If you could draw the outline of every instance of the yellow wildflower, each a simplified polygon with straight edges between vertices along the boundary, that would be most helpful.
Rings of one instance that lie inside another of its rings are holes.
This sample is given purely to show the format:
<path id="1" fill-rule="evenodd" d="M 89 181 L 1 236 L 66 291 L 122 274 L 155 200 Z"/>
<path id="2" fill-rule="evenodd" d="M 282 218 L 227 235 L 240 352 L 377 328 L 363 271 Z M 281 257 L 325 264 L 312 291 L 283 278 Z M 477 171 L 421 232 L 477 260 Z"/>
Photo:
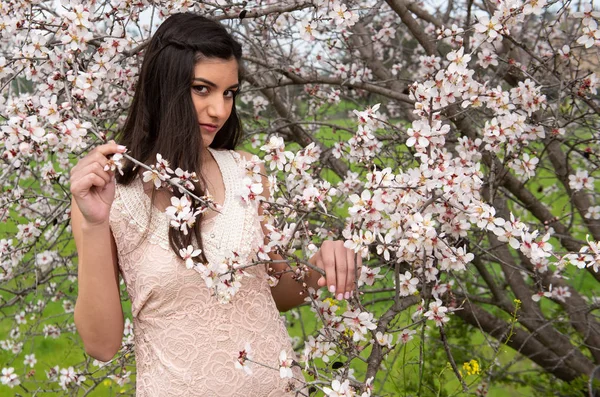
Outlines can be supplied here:
<path id="1" fill-rule="evenodd" d="M 351 339 L 353 337 L 354 331 L 350 330 L 351 329 L 348 329 L 344 330 L 343 334 L 344 334 L 349 338 Z"/>
<path id="2" fill-rule="evenodd" d="M 330 297 L 323 300 L 323 302 L 325 302 L 329 304 L 329 307 L 331 307 L 335 305 L 336 305 L 337 301 L 334 299 Z"/>
<path id="3" fill-rule="evenodd" d="M 463 368 L 467 373 L 469 375 L 480 374 L 481 370 L 477 360 L 473 359 L 468 362 L 463 363 Z"/>

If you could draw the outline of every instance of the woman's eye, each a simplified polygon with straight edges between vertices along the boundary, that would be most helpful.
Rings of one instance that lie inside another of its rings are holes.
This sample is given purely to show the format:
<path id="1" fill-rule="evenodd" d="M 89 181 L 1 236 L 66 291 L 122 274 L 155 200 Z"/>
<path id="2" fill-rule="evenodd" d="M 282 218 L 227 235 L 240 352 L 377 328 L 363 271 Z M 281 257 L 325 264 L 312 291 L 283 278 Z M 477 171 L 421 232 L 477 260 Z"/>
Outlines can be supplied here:
<path id="1" fill-rule="evenodd" d="M 233 98 L 237 94 L 237 90 L 227 90 L 226 92 L 225 90 L 224 96 L 229 98 Z"/>
<path id="2" fill-rule="evenodd" d="M 193 86 L 192 89 L 199 93 L 203 94 L 208 92 L 208 87 L 207 87 L 203 85 L 195 85 L 197 86 Z"/>

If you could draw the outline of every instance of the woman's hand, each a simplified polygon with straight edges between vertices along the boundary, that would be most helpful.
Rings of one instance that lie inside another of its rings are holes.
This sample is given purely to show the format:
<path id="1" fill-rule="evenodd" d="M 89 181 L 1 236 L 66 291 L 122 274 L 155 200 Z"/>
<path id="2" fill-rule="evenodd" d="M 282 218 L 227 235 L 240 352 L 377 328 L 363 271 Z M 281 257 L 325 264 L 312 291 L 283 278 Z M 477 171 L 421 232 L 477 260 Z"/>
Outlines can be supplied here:
<path id="1" fill-rule="evenodd" d="M 103 223 L 107 221 L 110 213 L 110 209 L 115 196 L 115 184 L 113 172 L 103 170 L 108 161 L 107 156 L 117 153 L 124 153 L 126 148 L 112 141 L 94 148 L 88 155 L 78 161 L 76 166 L 72 168 L 70 179 L 71 185 L 70 190 L 77 205 L 87 223 L 91 225 L 95 225 Z"/>
<path id="2" fill-rule="evenodd" d="M 323 242 L 318 252 L 310 259 L 310 263 L 324 270 L 327 276 L 320 277 L 317 283 L 319 287 L 328 286 L 329 291 L 339 300 L 344 299 L 348 299 L 351 295 L 355 287 L 356 275 L 360 275 L 360 270 L 362 263 L 362 259 L 360 254 L 356 255 L 354 251 L 345 247 L 343 241 L 332 241 L 328 240 Z"/>

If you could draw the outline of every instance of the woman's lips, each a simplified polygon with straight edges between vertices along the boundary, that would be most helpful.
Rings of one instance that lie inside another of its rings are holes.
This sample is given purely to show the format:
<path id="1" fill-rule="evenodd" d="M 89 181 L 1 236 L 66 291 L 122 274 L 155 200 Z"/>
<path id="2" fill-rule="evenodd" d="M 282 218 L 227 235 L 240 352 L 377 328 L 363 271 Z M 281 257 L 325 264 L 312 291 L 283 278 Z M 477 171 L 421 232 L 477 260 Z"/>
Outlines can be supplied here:
<path id="1" fill-rule="evenodd" d="M 218 131 L 219 128 L 218 125 L 212 124 L 205 124 L 201 123 L 199 124 L 201 128 L 210 133 L 214 133 Z"/>

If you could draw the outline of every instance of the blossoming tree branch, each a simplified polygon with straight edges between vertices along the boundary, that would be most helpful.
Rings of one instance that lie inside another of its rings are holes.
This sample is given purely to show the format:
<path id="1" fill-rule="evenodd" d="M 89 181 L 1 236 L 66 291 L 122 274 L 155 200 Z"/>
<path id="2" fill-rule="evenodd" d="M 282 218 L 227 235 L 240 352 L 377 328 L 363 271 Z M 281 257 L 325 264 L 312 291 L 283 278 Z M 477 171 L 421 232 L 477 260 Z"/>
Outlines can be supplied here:
<path id="1" fill-rule="evenodd" d="M 436 2 L 399 0 L 242 2 L 166 1 L 8 1 L 0 4 L 0 204 L 0 315 L 2 371 L 0 391 L 87 393 L 115 388 L 130 396 L 135 390 L 135 335 L 128 317 L 120 353 L 107 364 L 86 357 L 75 333 L 72 314 L 76 295 L 77 259 L 70 229 L 69 169 L 90 149 L 115 137 L 123 125 L 148 39 L 158 23 L 173 12 L 193 11 L 228 25 L 244 48 L 244 77 L 238 107 L 244 126 L 246 148 L 257 155 L 246 163 L 243 190 L 235 193 L 238 200 L 262 204 L 269 242 L 257 248 L 256 266 L 269 264 L 268 252 L 280 253 L 300 284 L 312 269 L 305 260 L 328 238 L 342 239 L 364 262 L 352 299 L 340 302 L 326 290 L 305 290 L 306 305 L 286 314 L 299 359 L 291 360 L 284 351 L 270 362 L 255 362 L 249 343 L 231 360 L 242 372 L 263 365 L 293 378 L 292 366 L 302 367 L 308 389 L 327 396 L 369 396 L 403 393 L 422 395 L 470 392 L 482 395 L 507 383 L 520 384 L 528 392 L 600 393 L 600 183 L 600 101 L 598 95 L 600 13 L 590 2 L 510 0 Z M 172 226 L 187 233 L 203 212 L 220 210 L 204 192 L 193 192 L 194 170 L 170 169 L 170 160 L 158 155 L 154 164 L 144 164 L 126 154 L 114 156 L 108 166 L 116 173 L 126 161 L 135 162 L 157 189 L 181 189 L 166 212 Z M 199 271 L 222 305 L 233 297 L 246 276 L 233 254 L 222 263 L 201 263 L 201 251 L 192 246 L 181 250 L 182 265 Z M 261 162 L 265 164 L 269 186 L 262 185 Z M 269 282 L 274 286 L 281 274 L 269 273 Z"/>

